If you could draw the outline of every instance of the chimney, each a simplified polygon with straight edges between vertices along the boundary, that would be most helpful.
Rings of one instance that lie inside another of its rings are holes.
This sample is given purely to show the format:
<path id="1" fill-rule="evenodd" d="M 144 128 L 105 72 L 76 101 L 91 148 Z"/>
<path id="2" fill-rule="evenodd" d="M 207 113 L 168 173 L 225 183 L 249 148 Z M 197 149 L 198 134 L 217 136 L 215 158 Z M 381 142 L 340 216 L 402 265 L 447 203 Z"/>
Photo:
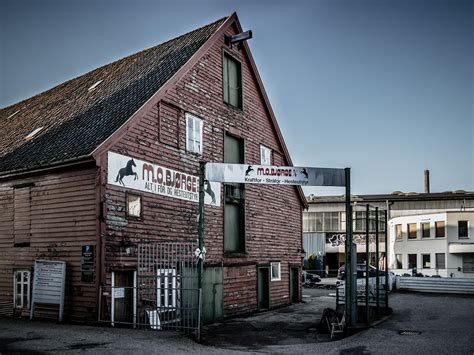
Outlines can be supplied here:
<path id="1" fill-rule="evenodd" d="M 424 170 L 424 193 L 430 193 L 430 187 L 429 174 L 429 170 Z"/>

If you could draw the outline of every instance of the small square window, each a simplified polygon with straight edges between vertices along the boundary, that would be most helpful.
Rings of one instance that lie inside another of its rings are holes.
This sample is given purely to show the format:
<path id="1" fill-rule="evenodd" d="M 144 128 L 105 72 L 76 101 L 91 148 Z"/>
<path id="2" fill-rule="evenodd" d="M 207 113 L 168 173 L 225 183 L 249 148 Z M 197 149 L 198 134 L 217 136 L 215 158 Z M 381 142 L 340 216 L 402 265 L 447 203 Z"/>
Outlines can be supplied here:
<path id="1" fill-rule="evenodd" d="M 396 226 L 395 224 L 396 234 L 396 240 L 402 240 L 402 226 L 401 224 L 397 224 Z"/>
<path id="2" fill-rule="evenodd" d="M 260 164 L 263 165 L 271 165 L 271 149 L 266 147 L 262 145 L 260 145 L 260 152 L 261 160 Z"/>
<path id="3" fill-rule="evenodd" d="M 417 254 L 408 254 L 408 268 L 410 269 L 417 268 Z"/>
<path id="4" fill-rule="evenodd" d="M 193 153 L 202 154 L 202 140 L 203 124 L 202 120 L 190 114 L 186 114 L 186 150 Z"/>
<path id="5" fill-rule="evenodd" d="M 468 221 L 464 221 L 460 220 L 459 222 L 458 220 L 458 238 L 468 238 Z"/>
<path id="6" fill-rule="evenodd" d="M 416 223 L 412 223 L 414 224 L 408 224 L 408 239 L 416 239 L 417 237 L 417 227 Z"/>
<path id="7" fill-rule="evenodd" d="M 279 262 L 272 262 L 271 265 L 271 281 L 280 281 L 281 279 L 281 263 Z"/>
<path id="8" fill-rule="evenodd" d="M 142 216 L 142 202 L 141 197 L 142 196 L 129 193 L 127 193 L 127 216 L 130 217 L 141 218 Z"/>

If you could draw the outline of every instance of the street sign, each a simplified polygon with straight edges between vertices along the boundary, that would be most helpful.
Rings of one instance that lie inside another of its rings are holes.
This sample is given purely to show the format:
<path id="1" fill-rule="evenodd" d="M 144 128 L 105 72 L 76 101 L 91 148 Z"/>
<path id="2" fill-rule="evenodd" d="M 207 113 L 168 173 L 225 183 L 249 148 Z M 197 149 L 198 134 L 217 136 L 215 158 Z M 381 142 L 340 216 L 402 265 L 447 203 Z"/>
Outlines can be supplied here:
<path id="1" fill-rule="evenodd" d="M 206 180 L 217 182 L 234 183 L 268 184 L 289 185 L 314 186 L 345 186 L 345 170 L 343 169 L 278 166 L 268 166 L 245 164 L 207 163 L 206 166 Z"/>

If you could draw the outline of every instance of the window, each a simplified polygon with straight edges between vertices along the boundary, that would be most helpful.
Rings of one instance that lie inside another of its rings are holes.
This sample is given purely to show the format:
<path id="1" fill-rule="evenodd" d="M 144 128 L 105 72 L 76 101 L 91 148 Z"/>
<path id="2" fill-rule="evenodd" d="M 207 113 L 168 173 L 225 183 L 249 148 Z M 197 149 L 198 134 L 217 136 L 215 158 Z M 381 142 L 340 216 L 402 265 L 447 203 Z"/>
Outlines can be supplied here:
<path id="1" fill-rule="evenodd" d="M 30 245 L 31 227 L 31 186 L 24 187 L 14 187 L 14 246 L 19 247 L 25 247 Z"/>
<path id="2" fill-rule="evenodd" d="M 468 221 L 460 221 L 462 220 L 458 221 L 458 238 L 468 238 Z"/>
<path id="3" fill-rule="evenodd" d="M 436 264 L 436 268 L 439 269 L 445 269 L 445 253 L 437 253 L 435 254 Z"/>
<path id="4" fill-rule="evenodd" d="M 356 211 L 355 214 L 355 231 L 366 231 L 366 212 L 364 211 Z"/>
<path id="5" fill-rule="evenodd" d="M 280 281 L 281 279 L 281 263 L 279 262 L 272 262 L 271 265 L 271 281 Z"/>
<path id="6" fill-rule="evenodd" d="M 203 124 L 202 120 L 196 117 L 186 113 L 186 150 L 193 153 L 202 154 L 202 132 Z"/>
<path id="7" fill-rule="evenodd" d="M 261 165 L 271 165 L 271 149 L 266 147 L 262 145 L 260 145 L 260 151 L 261 161 Z"/>
<path id="8" fill-rule="evenodd" d="M 157 282 L 157 306 L 162 308 L 169 307 L 176 307 L 177 305 L 178 296 L 180 287 L 179 282 L 179 278 L 176 274 L 176 269 L 172 268 L 168 269 L 158 269 L 157 272 L 158 279 Z M 165 311 L 165 309 L 160 309 L 161 312 Z"/>
<path id="9" fill-rule="evenodd" d="M 30 305 L 30 283 L 31 275 L 30 271 L 20 270 L 14 272 L 14 308 L 29 309 Z"/>
<path id="10" fill-rule="evenodd" d="M 468 273 L 474 272 L 474 253 L 466 253 L 464 254 L 463 255 L 463 272 L 470 272 Z"/>
<path id="11" fill-rule="evenodd" d="M 430 238 L 430 223 L 421 223 L 422 234 L 422 238 Z"/>
<path id="12" fill-rule="evenodd" d="M 141 196 L 130 193 L 127 193 L 127 216 L 130 217 L 141 218 L 142 216 L 142 209 Z"/>
<path id="13" fill-rule="evenodd" d="M 415 267 L 416 269 L 417 267 L 417 254 L 408 254 L 408 268 L 411 269 Z"/>
<path id="14" fill-rule="evenodd" d="M 437 221 L 439 222 L 435 222 L 435 237 L 438 238 L 444 238 L 445 236 L 445 222 L 443 221 Z"/>
<path id="15" fill-rule="evenodd" d="M 402 269 L 403 267 L 402 258 L 402 254 L 396 254 L 395 256 L 395 260 L 396 266 L 395 264 L 395 269 Z"/>
<path id="16" fill-rule="evenodd" d="M 401 224 L 397 224 L 396 226 L 395 224 L 396 236 L 396 240 L 402 240 L 402 226 Z"/>
<path id="17" fill-rule="evenodd" d="M 422 268 L 427 269 L 431 268 L 431 255 L 429 254 L 423 254 L 422 257 Z"/>
<path id="18" fill-rule="evenodd" d="M 414 224 L 408 224 L 408 239 L 416 239 L 417 237 L 417 228 L 416 223 L 412 223 Z"/>
<path id="19" fill-rule="evenodd" d="M 234 107 L 242 109 L 242 82 L 241 67 L 241 63 L 232 57 L 228 53 L 224 53 L 223 60 L 223 80 L 224 102 L 225 102 Z"/>
<path id="20" fill-rule="evenodd" d="M 227 253 L 245 253 L 245 195 L 244 184 L 224 184 L 224 195 L 225 199 L 224 214 L 224 251 Z M 224 162 L 240 164 L 244 163 L 244 140 L 237 138 L 230 135 L 226 134 L 224 140 Z"/>

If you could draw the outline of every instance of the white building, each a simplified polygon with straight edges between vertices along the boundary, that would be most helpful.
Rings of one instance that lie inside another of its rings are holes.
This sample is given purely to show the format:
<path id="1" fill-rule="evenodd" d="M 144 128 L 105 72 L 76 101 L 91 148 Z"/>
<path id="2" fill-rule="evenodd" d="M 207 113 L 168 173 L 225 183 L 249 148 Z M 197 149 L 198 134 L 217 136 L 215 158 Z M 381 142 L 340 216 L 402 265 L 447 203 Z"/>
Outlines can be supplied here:
<path id="1" fill-rule="evenodd" d="M 459 212 L 447 211 L 447 212 L 407 216 L 392 218 L 389 222 L 389 258 L 392 271 L 400 275 L 405 273 L 412 274 L 412 269 L 416 268 L 417 272 L 427 276 L 438 275 L 445 277 L 474 277 L 474 211 Z"/>

